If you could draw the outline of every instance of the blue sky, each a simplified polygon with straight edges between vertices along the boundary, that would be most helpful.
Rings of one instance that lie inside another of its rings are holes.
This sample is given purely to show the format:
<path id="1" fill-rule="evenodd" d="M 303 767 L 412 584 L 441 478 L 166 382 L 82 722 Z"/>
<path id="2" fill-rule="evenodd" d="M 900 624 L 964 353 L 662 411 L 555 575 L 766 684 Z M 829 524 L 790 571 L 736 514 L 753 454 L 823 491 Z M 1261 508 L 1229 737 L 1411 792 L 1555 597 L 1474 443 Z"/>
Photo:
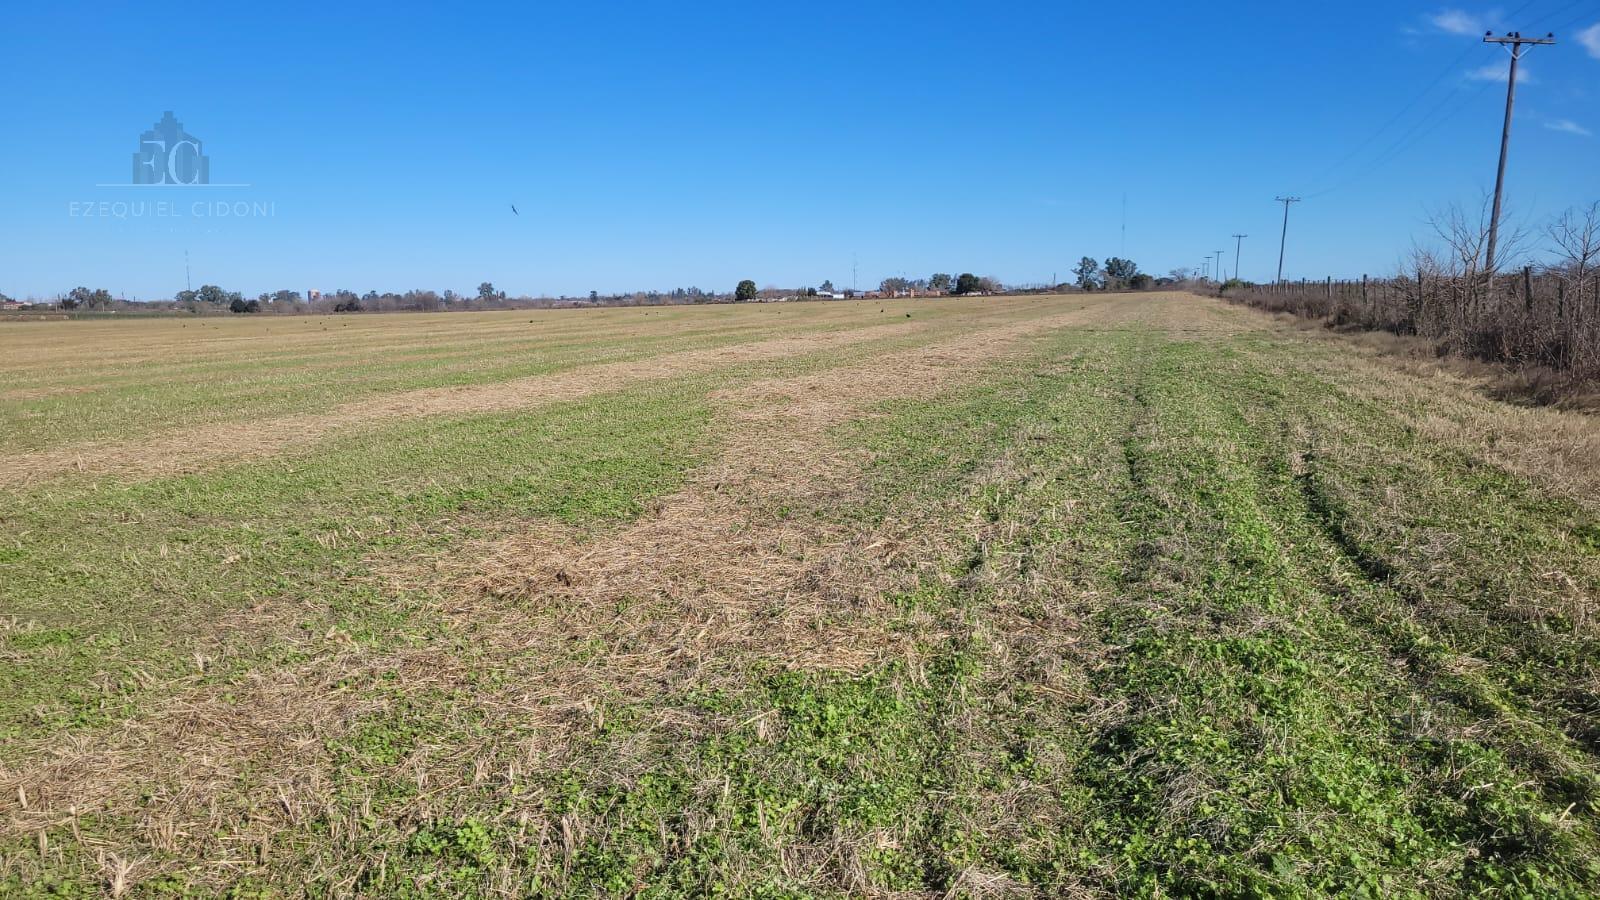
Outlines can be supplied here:
<path id="1" fill-rule="evenodd" d="M 167 297 L 184 286 L 186 251 L 193 279 L 251 293 L 286 288 L 472 291 L 483 279 L 513 293 L 571 294 L 694 285 L 727 291 L 740 277 L 783 286 L 850 282 L 855 259 L 863 287 L 889 275 L 973 271 L 1017 284 L 1063 278 L 1079 256 L 1129 255 L 1151 272 L 1194 265 L 1244 232 L 1243 276 L 1270 279 L 1276 262 L 1281 192 L 1307 196 L 1292 212 L 1286 275 L 1315 277 L 1388 271 L 1424 228 L 1426 212 L 1450 201 L 1475 202 L 1492 184 L 1503 100 L 1504 51 L 1480 44 L 1481 29 L 1560 30 L 1558 46 L 1533 50 L 1519 95 L 1508 192 L 1514 214 L 1532 220 L 1600 197 L 1600 34 L 1600 0 L 1507 0 L 1506 6 L 1257 3 L 581 4 L 274 5 L 16 4 L 4 16 L 8 138 L 0 143 L 0 293 L 44 297 L 83 283 L 137 298 Z M 167 109 L 204 142 L 214 182 L 249 183 L 249 188 L 96 188 L 128 181 L 138 139 Z M 85 215 L 103 202 L 155 202 L 157 193 L 182 215 Z M 250 204 L 271 215 L 195 214 L 194 201 Z"/>

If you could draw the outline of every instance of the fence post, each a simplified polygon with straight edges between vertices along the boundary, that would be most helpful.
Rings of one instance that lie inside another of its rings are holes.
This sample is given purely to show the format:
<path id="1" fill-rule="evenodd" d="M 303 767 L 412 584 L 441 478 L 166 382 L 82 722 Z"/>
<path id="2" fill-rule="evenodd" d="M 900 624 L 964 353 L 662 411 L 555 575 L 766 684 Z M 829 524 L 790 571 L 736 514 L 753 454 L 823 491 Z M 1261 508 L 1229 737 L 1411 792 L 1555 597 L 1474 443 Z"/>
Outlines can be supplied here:
<path id="1" fill-rule="evenodd" d="M 1425 284 L 1423 271 L 1419 262 L 1417 273 L 1417 282 L 1418 292 L 1416 304 L 1410 311 L 1411 324 L 1411 333 L 1420 333 L 1422 315 L 1425 302 Z"/>

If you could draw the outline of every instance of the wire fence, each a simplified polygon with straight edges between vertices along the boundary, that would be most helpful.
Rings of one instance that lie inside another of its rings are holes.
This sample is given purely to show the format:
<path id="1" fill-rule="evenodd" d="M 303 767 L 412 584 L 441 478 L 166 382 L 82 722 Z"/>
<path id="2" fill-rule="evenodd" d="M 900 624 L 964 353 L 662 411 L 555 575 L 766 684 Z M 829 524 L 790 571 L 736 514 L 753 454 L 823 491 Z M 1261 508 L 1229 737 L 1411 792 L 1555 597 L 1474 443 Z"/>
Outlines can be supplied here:
<path id="1" fill-rule="evenodd" d="M 1414 335 L 1434 341 L 1441 352 L 1516 366 L 1545 367 L 1585 380 L 1600 380 L 1600 271 L 1569 268 L 1527 268 L 1486 278 L 1483 274 L 1453 275 L 1419 269 L 1414 275 L 1346 280 L 1301 281 L 1227 288 L 1224 298 L 1268 311 L 1326 320 L 1336 326 Z"/>

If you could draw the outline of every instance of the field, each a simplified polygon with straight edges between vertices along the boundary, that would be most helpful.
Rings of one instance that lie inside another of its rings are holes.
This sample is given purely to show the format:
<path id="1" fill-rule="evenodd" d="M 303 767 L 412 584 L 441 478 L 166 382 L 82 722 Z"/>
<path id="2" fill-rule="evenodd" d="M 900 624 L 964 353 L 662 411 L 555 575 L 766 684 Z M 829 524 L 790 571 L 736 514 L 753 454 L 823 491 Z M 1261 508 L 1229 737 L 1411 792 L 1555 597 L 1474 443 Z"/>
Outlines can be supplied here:
<path id="1" fill-rule="evenodd" d="M 1463 377 L 1208 298 L 1146 294 L 468 314 L 13 323 L 0 330 L 0 896 L 1191 896 L 1582 897 L 1600 893 L 1600 420 L 1491 401 Z"/>

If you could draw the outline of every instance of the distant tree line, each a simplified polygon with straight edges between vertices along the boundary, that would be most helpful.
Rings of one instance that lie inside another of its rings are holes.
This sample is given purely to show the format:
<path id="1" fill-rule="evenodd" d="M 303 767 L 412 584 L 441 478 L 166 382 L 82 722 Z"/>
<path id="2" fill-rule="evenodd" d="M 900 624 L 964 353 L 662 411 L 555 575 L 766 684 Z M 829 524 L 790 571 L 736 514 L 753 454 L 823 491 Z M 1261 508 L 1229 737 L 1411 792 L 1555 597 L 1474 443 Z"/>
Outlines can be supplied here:
<path id="1" fill-rule="evenodd" d="M 240 292 L 210 284 L 177 292 L 171 300 L 129 301 L 116 298 L 106 289 L 79 287 L 49 300 L 29 302 L 26 306 L 79 312 L 100 311 L 148 312 L 171 311 L 202 314 L 220 312 L 243 314 L 324 314 L 329 313 L 549 308 L 575 306 L 669 305 L 732 301 L 732 294 L 720 295 L 694 287 L 675 288 L 669 291 L 643 291 L 605 295 L 591 291 L 587 297 L 514 297 L 484 281 L 473 295 L 418 289 L 402 292 L 369 291 L 362 293 L 344 289 L 327 292 L 281 290 L 261 293 L 252 298 Z M 10 302 L 10 298 L 0 295 L 0 303 Z"/>
<path id="2" fill-rule="evenodd" d="M 966 273 L 955 276 L 943 272 L 935 273 L 926 279 L 909 279 L 897 276 L 883 279 L 879 286 L 880 293 L 892 296 L 921 295 L 1000 293 L 1005 289 L 998 279 Z"/>
<path id="3" fill-rule="evenodd" d="M 965 272 L 958 275 L 937 272 L 923 280 L 898 276 L 883 278 L 874 291 L 837 290 L 831 280 L 824 280 L 819 287 L 782 288 L 772 285 L 760 288 L 754 279 L 741 279 L 729 293 L 720 293 L 691 286 L 662 291 L 640 291 L 606 294 L 591 290 L 586 297 L 512 296 L 485 280 L 470 294 L 423 289 L 395 292 L 336 290 L 327 292 L 284 290 L 262 292 L 251 298 L 213 283 L 177 292 L 171 300 L 131 301 L 116 299 L 106 289 L 79 287 L 39 305 L 74 311 L 116 311 L 257 314 L 314 314 L 376 312 L 551 308 L 589 306 L 648 306 L 813 298 L 823 295 L 852 297 L 866 295 L 910 296 L 991 294 L 1004 292 L 1007 288 L 996 278 Z"/>
<path id="4" fill-rule="evenodd" d="M 1072 286 L 1084 291 L 1107 290 L 1115 291 L 1132 290 L 1148 290 L 1158 285 L 1158 280 L 1149 274 L 1140 272 L 1137 264 L 1132 260 L 1114 256 L 1106 259 L 1103 265 L 1092 257 L 1084 256 L 1071 271 L 1075 278 Z"/>
<path id="5" fill-rule="evenodd" d="M 115 301 L 109 291 L 102 289 L 92 289 L 80 286 L 72 290 L 62 297 L 58 304 L 61 308 L 71 310 L 81 309 L 90 310 L 109 309 L 114 305 Z"/>
<path id="6" fill-rule="evenodd" d="M 932 296 L 953 294 L 1001 293 L 1007 289 L 996 278 L 965 273 L 955 277 L 946 273 L 936 273 L 926 279 L 911 279 L 901 276 L 893 276 L 882 279 L 876 289 L 863 291 L 847 288 L 839 291 L 830 279 L 822 281 L 819 286 L 784 290 L 775 286 L 758 287 L 753 279 L 744 279 L 737 283 L 731 297 L 736 302 L 842 296 L 846 298 L 860 296 Z"/>

